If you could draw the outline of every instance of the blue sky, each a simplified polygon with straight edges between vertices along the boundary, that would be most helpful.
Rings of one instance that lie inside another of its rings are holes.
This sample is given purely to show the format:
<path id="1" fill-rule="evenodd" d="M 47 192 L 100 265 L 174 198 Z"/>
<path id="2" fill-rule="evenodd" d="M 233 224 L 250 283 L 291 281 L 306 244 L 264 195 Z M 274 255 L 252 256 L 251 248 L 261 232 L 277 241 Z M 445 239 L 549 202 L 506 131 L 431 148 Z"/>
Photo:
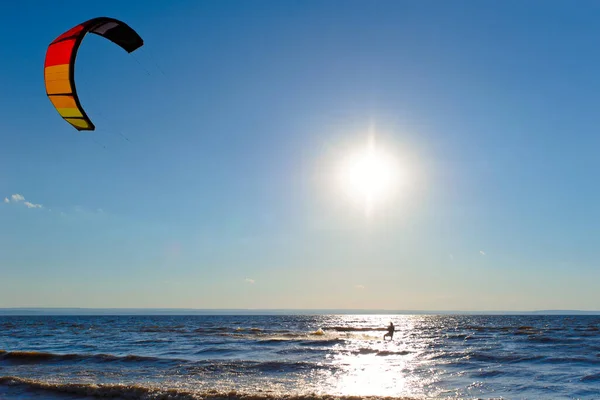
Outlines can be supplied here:
<path id="1" fill-rule="evenodd" d="M 0 14 L 0 53 L 2 57 L 0 127 L 0 199 L 9 198 L 0 204 L 0 306 L 112 307 L 461 309 L 465 310 L 600 309 L 597 228 L 600 221 L 599 156 L 600 52 L 597 2 L 535 1 L 478 2 L 474 1 L 255 1 L 146 1 L 62 2 L 58 5 L 34 1 L 7 2 Z M 44 93 L 43 66 L 46 47 L 56 36 L 82 21 L 98 15 L 126 20 L 145 40 L 144 47 L 130 55 L 103 39 L 90 34 L 79 49 L 76 78 L 80 99 L 98 130 L 79 134 L 59 117 Z M 363 145 L 373 125 L 378 145 L 396 155 L 411 178 L 400 199 L 388 203 L 369 218 L 343 200 L 332 187 L 331 166 L 350 149 Z"/>

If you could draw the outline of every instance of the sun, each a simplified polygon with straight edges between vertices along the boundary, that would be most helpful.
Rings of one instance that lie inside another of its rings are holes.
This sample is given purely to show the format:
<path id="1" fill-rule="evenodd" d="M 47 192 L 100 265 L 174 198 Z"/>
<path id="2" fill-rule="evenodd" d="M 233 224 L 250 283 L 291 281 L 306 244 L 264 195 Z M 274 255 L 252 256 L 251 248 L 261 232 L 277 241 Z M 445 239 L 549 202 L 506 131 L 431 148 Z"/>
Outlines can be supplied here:
<path id="1" fill-rule="evenodd" d="M 355 203 L 362 205 L 367 216 L 371 215 L 375 207 L 387 201 L 391 200 L 401 182 L 402 175 L 397 160 L 388 152 L 376 146 L 374 135 L 370 135 L 367 146 L 348 155 L 342 162 L 340 168 L 340 182 L 344 193 Z"/>

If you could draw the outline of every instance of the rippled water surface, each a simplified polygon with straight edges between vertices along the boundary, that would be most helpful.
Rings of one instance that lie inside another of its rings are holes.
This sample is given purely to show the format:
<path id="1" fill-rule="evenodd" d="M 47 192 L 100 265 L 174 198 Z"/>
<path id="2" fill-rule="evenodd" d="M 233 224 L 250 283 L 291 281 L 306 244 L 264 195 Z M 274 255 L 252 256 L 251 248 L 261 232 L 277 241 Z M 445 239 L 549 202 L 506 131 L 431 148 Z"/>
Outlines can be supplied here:
<path id="1" fill-rule="evenodd" d="M 517 399 L 600 398 L 600 316 L 395 316 L 333 315 L 323 316 L 82 316 L 0 317 L 0 398 L 79 399 L 101 397 L 111 394 L 113 398 L 142 399 L 162 398 L 183 399 L 253 396 L 268 398 L 285 395 L 303 398 L 321 398 L 328 395 L 344 396 L 379 396 L 425 398 L 498 398 Z M 382 341 L 386 326 L 392 320 L 398 329 L 392 341 Z"/>

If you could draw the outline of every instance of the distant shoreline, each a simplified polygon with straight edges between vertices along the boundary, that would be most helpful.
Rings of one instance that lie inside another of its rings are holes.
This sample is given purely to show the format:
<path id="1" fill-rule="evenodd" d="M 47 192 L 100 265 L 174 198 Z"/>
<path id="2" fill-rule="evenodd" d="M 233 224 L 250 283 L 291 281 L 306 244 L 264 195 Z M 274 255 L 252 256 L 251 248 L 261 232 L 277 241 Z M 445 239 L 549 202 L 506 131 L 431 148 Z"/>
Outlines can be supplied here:
<path id="1" fill-rule="evenodd" d="M 74 315 L 84 316 L 99 315 L 210 315 L 214 316 L 225 315 L 329 315 L 333 314 L 342 315 L 354 314 L 359 315 L 566 315 L 600 315 L 600 311 L 572 310 L 505 311 L 489 311 L 433 310 L 379 310 L 357 309 L 199 309 L 155 308 L 52 308 L 30 307 L 17 307 L 13 308 L 0 308 L 0 316 L 23 316 L 46 315 L 63 316 Z"/>

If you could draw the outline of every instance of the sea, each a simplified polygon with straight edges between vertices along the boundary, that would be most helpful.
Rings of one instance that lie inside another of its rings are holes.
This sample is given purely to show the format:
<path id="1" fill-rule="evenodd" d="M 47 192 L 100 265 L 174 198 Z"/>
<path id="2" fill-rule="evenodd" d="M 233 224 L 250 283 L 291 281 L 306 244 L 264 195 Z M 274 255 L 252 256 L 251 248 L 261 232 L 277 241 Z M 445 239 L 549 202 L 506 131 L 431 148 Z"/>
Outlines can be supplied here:
<path id="1" fill-rule="evenodd" d="M 231 315 L 121 315 L 69 316 L 0 316 L 0 399 L 230 399 L 355 399 L 364 398 L 415 399 L 600 399 L 600 316 L 586 315 Z M 390 321 L 397 328 L 392 340 L 382 340 Z"/>

